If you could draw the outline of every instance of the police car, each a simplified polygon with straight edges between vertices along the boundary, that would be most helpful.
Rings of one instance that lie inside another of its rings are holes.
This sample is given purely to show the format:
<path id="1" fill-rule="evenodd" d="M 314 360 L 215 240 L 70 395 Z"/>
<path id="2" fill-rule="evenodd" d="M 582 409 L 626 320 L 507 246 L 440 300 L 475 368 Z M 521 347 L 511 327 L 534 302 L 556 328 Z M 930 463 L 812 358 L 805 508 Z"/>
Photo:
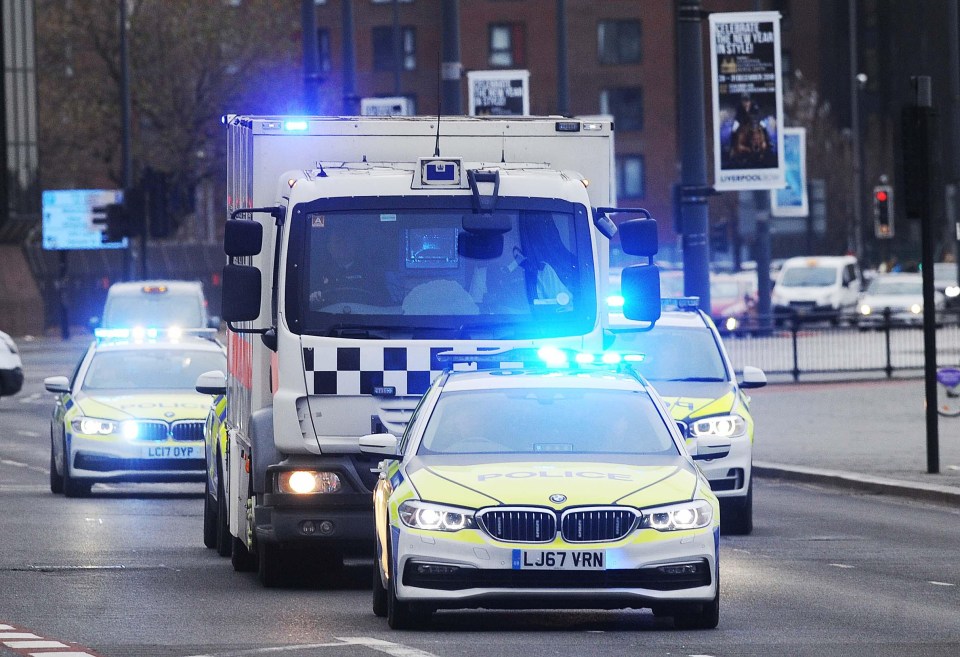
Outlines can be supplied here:
<path id="1" fill-rule="evenodd" d="M 88 495 L 94 482 L 126 482 L 203 481 L 203 427 L 211 397 L 196 392 L 193 386 L 202 372 L 227 369 L 224 347 L 210 337 L 185 336 L 180 330 L 163 331 L 156 329 L 101 329 L 71 376 L 55 376 L 44 379 L 45 389 L 58 395 L 51 422 L 50 488 L 52 492 L 74 497 Z"/>
<path id="2" fill-rule="evenodd" d="M 547 366 L 528 368 L 529 358 L 511 364 L 512 356 L 490 354 L 503 366 L 472 371 L 447 371 L 436 378 L 414 412 L 400 441 L 388 433 L 361 437 L 362 452 L 386 455 L 374 494 L 377 557 L 374 571 L 373 610 L 396 629 L 419 626 L 437 609 L 478 607 L 579 608 L 649 608 L 683 628 L 713 628 L 718 624 L 720 597 L 718 582 L 719 503 L 693 459 L 723 455 L 729 448 L 729 440 L 708 437 L 687 449 L 662 400 L 638 375 L 613 363 L 621 357 L 606 353 L 607 364 L 595 369 L 578 365 L 595 356 L 546 353 Z"/>
<path id="3" fill-rule="evenodd" d="M 753 527 L 752 448 L 754 437 L 754 422 L 749 410 L 750 399 L 744 390 L 766 386 L 766 375 L 758 368 L 745 366 L 740 381 L 736 376 L 717 329 L 711 318 L 698 309 L 698 299 L 694 298 L 663 299 L 663 313 L 650 331 L 636 331 L 637 325 L 615 313 L 610 314 L 610 328 L 615 337 L 612 348 L 645 354 L 636 369 L 653 385 L 669 407 L 672 415 L 684 428 L 687 440 L 705 437 L 728 438 L 731 442 L 730 453 L 724 457 L 699 463 L 721 503 L 724 534 L 751 534 Z"/>

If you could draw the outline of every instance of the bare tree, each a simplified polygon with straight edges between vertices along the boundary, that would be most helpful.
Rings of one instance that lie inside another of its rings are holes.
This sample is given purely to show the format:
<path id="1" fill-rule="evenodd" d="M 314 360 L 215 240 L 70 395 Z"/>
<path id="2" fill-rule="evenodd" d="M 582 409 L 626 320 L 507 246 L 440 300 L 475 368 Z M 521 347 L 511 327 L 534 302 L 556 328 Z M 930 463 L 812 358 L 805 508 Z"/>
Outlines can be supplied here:
<path id="1" fill-rule="evenodd" d="M 301 104 L 298 7 L 293 3 L 276 0 L 127 0 L 133 162 L 135 177 L 147 167 L 165 175 L 181 193 L 206 180 L 216 180 L 225 170 L 224 158 L 225 142 L 221 116 L 229 112 L 286 113 L 296 111 Z M 38 83 L 41 108 L 41 160 L 43 184 L 48 188 L 120 185 L 122 181 L 121 144 L 120 51 L 119 0 L 37 0 Z"/>

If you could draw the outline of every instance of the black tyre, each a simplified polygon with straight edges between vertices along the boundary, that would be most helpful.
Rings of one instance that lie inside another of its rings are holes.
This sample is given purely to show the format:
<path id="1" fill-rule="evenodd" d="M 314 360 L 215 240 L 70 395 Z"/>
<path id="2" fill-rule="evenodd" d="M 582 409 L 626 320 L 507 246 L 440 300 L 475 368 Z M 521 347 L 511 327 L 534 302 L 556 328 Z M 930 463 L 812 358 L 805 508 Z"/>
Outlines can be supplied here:
<path id="1" fill-rule="evenodd" d="M 211 549 L 217 547 L 217 529 L 216 525 L 217 521 L 216 508 L 217 502 L 213 498 L 210 492 L 209 477 L 205 481 L 204 509 L 203 522 L 203 542 L 206 547 Z"/>
<path id="2" fill-rule="evenodd" d="M 79 481 L 72 476 L 70 472 L 70 465 L 68 456 L 68 452 L 64 448 L 64 469 L 62 477 L 63 485 L 63 492 L 66 497 L 76 498 L 88 496 L 91 493 L 92 483 Z"/>
<path id="3" fill-rule="evenodd" d="M 378 617 L 387 617 L 388 613 L 388 593 L 387 588 L 383 586 L 380 571 L 379 560 L 375 560 L 373 565 L 372 592 L 372 609 L 374 614 Z"/>
<path id="4" fill-rule="evenodd" d="M 753 530 L 753 506 L 752 501 L 753 493 L 752 476 L 749 485 L 747 495 L 742 498 L 721 498 L 721 532 L 730 535 L 750 535 Z"/>
<path id="5" fill-rule="evenodd" d="M 244 542 L 237 538 L 228 535 L 227 541 L 230 548 L 231 563 L 235 572 L 252 572 L 257 569 L 257 559 L 249 550 Z"/>
<path id="6" fill-rule="evenodd" d="M 64 491 L 64 486 L 63 477 L 57 472 L 55 459 L 52 442 L 51 444 L 50 465 L 49 481 L 50 485 L 50 489 L 53 494 L 62 494 Z"/>
<path id="7" fill-rule="evenodd" d="M 235 548 L 235 544 L 229 530 L 229 511 L 223 481 L 223 475 L 218 454 L 217 461 L 217 498 L 216 502 L 217 508 L 215 530 L 215 546 L 219 555 L 224 557 L 231 556 Z"/>
<path id="8" fill-rule="evenodd" d="M 720 585 L 718 576 L 715 596 L 713 600 L 705 603 L 694 603 L 683 607 L 677 608 L 674 614 L 674 627 L 679 630 L 713 629 L 717 627 L 719 623 L 720 591 Z"/>
<path id="9" fill-rule="evenodd" d="M 258 566 L 258 576 L 261 583 L 264 587 L 271 588 L 278 587 L 285 583 L 286 570 L 285 557 L 279 545 L 258 542 L 257 548 Z"/>
<path id="10" fill-rule="evenodd" d="M 394 570 L 394 560 L 388 542 L 388 565 L 389 579 L 387 589 L 387 617 L 389 627 L 394 630 L 415 629 L 423 627 L 429 620 L 432 612 L 415 603 L 409 603 L 398 600 L 396 593 L 396 586 L 397 576 Z"/>

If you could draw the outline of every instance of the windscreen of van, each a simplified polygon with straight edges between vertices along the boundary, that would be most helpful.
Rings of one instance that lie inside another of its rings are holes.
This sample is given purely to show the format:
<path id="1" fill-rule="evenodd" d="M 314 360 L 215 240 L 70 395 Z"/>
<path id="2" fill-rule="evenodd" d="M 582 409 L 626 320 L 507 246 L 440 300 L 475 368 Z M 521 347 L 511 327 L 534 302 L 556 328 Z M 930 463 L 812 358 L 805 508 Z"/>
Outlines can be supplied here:
<path id="1" fill-rule="evenodd" d="M 161 294 L 151 294 L 138 291 L 136 294 L 112 295 L 107 299 L 102 326 L 106 328 L 123 328 L 139 326 L 148 327 L 166 327 L 175 326 L 183 328 L 205 328 L 201 301 L 195 292 L 177 293 L 169 290 Z"/>
<path id="2" fill-rule="evenodd" d="M 822 267 L 814 266 L 812 267 L 806 267 L 788 268 L 783 270 L 781 279 L 779 285 L 786 287 L 821 287 L 835 285 L 839 273 L 839 269 L 832 267 Z"/>

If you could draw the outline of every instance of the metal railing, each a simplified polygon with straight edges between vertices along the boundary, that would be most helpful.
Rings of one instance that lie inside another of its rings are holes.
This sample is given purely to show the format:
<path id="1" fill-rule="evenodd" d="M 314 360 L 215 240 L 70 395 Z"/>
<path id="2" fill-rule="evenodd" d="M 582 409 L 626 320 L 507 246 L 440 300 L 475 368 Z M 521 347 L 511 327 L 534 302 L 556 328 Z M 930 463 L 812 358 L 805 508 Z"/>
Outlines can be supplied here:
<path id="1" fill-rule="evenodd" d="M 924 343 L 921 314 L 912 319 L 885 311 L 871 322 L 861 317 L 846 317 L 834 323 L 812 316 L 800 320 L 795 317 L 781 318 L 764 323 L 757 318 L 751 318 L 732 331 L 723 333 L 724 343 L 735 369 L 740 372 L 745 365 L 759 367 L 769 375 L 787 375 L 794 381 L 831 378 L 839 373 L 864 374 L 879 373 L 891 379 L 895 372 L 921 374 L 924 366 Z M 960 364 L 960 314 L 956 311 L 942 311 L 937 314 L 937 363 L 939 367 Z"/>

